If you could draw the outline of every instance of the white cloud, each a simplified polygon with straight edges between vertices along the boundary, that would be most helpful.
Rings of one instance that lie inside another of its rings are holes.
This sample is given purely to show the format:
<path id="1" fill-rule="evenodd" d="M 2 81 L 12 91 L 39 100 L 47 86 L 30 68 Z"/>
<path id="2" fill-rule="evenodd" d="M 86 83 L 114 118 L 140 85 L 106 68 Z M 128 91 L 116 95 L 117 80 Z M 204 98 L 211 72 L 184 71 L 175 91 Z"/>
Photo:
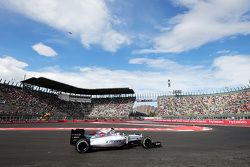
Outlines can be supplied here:
<path id="1" fill-rule="evenodd" d="M 248 35 L 250 32 L 250 21 L 249 19 L 250 1 L 248 0 L 185 0 L 180 0 L 176 1 L 173 1 L 175 4 L 186 7 L 187 11 L 172 18 L 170 21 L 171 26 L 167 27 L 168 31 L 166 31 L 157 37 L 153 39 L 154 43 L 154 47 L 151 49 L 144 49 L 135 52 L 138 53 L 176 53 L 190 50 L 191 49 L 197 48 L 205 44 L 234 35 Z"/>
<path id="2" fill-rule="evenodd" d="M 101 43 L 104 48 L 109 51 L 114 52 L 122 45 L 125 44 L 130 44 L 131 42 L 126 36 L 122 35 L 121 34 L 117 32 L 112 30 L 113 31 L 110 31 L 104 34 Z"/>
<path id="3" fill-rule="evenodd" d="M 234 55 L 232 56 L 222 56 L 218 58 L 215 60 L 213 65 L 215 69 L 215 78 L 218 79 L 231 82 L 231 84 L 237 84 L 237 81 L 243 80 L 248 81 L 250 81 L 250 57 L 242 55 Z"/>
<path id="4" fill-rule="evenodd" d="M 132 58 L 134 59 L 130 59 L 129 62 L 131 64 L 146 64 L 148 67 L 160 69 L 166 69 L 164 70 L 169 69 L 167 70 L 172 69 L 182 68 L 182 66 L 181 66 L 175 62 L 171 60 L 167 59 L 159 58 L 159 59 L 143 58 Z"/>
<path id="5" fill-rule="evenodd" d="M 100 44 L 104 50 L 114 52 L 123 45 L 129 44 L 130 42 L 129 38 L 125 35 L 118 32 L 112 28 L 112 24 L 116 19 L 111 14 L 106 5 L 105 0 L 44 0 L 40 1 L 34 0 L 5 0 L 0 2 L 6 7 L 16 12 L 18 12 L 36 21 L 41 22 L 61 31 L 68 32 L 72 32 L 72 36 L 80 39 L 85 48 L 89 48 L 93 44 Z"/>
<path id="6" fill-rule="evenodd" d="M 146 64 L 153 70 L 139 71 L 115 70 L 98 67 L 79 67 L 78 70 L 70 71 L 65 71 L 59 68 L 58 66 L 50 68 L 45 68 L 34 71 L 27 70 L 28 64 L 9 56 L 0 57 L 0 77 L 6 79 L 10 79 L 14 78 L 18 80 L 22 80 L 25 73 L 27 78 L 32 77 L 41 77 L 41 76 L 83 88 L 101 88 L 124 87 L 129 87 L 134 89 L 136 93 L 157 92 L 165 92 L 176 89 L 180 89 L 184 91 L 188 91 L 220 88 L 237 86 L 243 84 L 248 84 L 250 77 L 250 55 L 224 55 L 216 58 L 209 68 L 203 68 L 200 66 L 185 66 L 176 62 L 166 59 L 151 59 L 139 58 L 130 60 L 130 64 Z M 155 65 L 159 62 L 167 63 L 169 66 L 161 66 Z M 168 79 L 171 79 L 171 88 L 167 88 Z M 151 62 L 157 62 L 150 65 Z"/>
<path id="7" fill-rule="evenodd" d="M 233 51 L 226 49 L 224 50 L 220 50 L 215 53 L 219 54 L 226 54 L 235 53 Z"/>
<path id="8" fill-rule="evenodd" d="M 40 55 L 49 57 L 53 57 L 57 56 L 57 54 L 55 50 L 54 50 L 50 47 L 40 42 L 41 43 L 38 43 L 32 46 L 33 50 L 34 50 Z"/>
<path id="9" fill-rule="evenodd" d="M 180 74 L 183 73 L 187 73 L 187 74 L 195 71 L 196 72 L 203 69 L 203 66 L 199 65 L 190 66 L 182 65 L 176 62 L 169 59 L 161 58 L 156 59 L 148 58 L 132 58 L 134 59 L 130 59 L 129 62 L 131 64 L 140 64 L 145 65 L 150 68 L 154 70 L 154 71 L 156 70 L 160 71 L 159 70 L 170 73 L 176 73 Z"/>
<path id="10" fill-rule="evenodd" d="M 0 57 L 0 74 L 1 78 L 8 80 L 12 80 L 13 78 L 18 80 L 23 79 L 23 77 L 25 74 L 25 68 L 28 67 L 28 64 L 24 62 L 17 60 L 14 58 L 10 56 L 4 56 Z"/>

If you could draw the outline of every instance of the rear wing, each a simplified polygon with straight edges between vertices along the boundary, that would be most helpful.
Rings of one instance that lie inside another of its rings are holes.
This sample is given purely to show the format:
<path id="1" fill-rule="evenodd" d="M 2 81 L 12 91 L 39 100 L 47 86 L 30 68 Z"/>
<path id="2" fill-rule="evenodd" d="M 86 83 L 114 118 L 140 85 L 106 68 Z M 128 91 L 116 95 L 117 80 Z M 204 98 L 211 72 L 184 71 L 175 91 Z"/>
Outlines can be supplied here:
<path id="1" fill-rule="evenodd" d="M 70 143 L 71 145 L 75 145 L 78 141 L 80 139 L 85 138 L 85 130 L 83 129 L 72 129 L 71 132 Z"/>

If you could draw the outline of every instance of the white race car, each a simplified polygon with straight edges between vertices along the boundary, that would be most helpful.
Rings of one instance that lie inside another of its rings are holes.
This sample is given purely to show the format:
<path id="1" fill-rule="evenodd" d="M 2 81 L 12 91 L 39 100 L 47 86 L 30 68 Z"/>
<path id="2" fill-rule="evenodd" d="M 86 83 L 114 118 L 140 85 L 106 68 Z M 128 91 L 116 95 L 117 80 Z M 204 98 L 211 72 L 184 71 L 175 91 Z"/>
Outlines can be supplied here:
<path id="1" fill-rule="evenodd" d="M 77 152 L 81 153 L 85 153 L 94 148 L 127 148 L 135 146 L 140 146 L 140 145 L 144 148 L 149 149 L 147 148 L 159 147 L 161 146 L 161 142 L 152 142 L 151 138 L 149 137 L 143 137 L 142 134 L 126 134 L 117 132 L 112 128 L 108 130 L 101 130 L 97 131 L 93 134 L 85 134 L 85 130 L 83 129 L 72 129 L 71 132 L 70 145 L 75 145 Z"/>

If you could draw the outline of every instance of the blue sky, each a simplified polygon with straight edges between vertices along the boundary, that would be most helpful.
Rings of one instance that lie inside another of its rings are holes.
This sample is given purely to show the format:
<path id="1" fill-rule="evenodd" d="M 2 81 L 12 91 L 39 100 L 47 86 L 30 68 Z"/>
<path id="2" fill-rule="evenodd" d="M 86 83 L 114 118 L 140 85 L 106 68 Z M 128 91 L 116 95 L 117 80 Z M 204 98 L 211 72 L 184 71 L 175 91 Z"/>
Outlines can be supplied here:
<path id="1" fill-rule="evenodd" d="M 178 89 L 185 91 L 220 89 L 249 84 L 250 76 L 250 2 L 246 0 L 147 0 L 140 1 L 136 0 L 47 0 L 40 1 L 33 0 L 0 0 L 0 77 L 4 79 L 19 81 L 23 79 L 24 75 L 28 77 L 45 77 L 84 88 L 131 87 L 138 93 L 153 92 L 166 92 Z M 166 86 L 169 78 L 171 82 L 171 87 Z"/>

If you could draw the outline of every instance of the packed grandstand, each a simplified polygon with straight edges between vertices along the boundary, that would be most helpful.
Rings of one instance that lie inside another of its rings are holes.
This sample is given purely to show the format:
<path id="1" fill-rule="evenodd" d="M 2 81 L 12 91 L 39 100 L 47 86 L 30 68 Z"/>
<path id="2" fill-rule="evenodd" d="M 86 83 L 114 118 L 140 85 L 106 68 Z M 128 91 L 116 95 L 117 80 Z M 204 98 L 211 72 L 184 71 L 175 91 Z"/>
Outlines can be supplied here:
<path id="1" fill-rule="evenodd" d="M 158 108 L 159 112 L 158 115 L 163 117 L 172 118 L 204 118 L 218 118 L 222 119 L 235 118 L 244 119 L 250 117 L 250 88 L 243 88 L 243 89 L 231 91 L 232 92 L 217 93 L 213 94 L 191 95 L 165 96 L 158 97 Z"/>
<path id="2" fill-rule="evenodd" d="M 186 118 L 205 119 L 203 118 L 232 119 L 250 119 L 250 87 L 246 87 L 225 92 L 209 94 L 181 94 L 158 96 L 157 101 L 158 105 L 156 108 L 140 107 L 140 111 L 133 111 L 133 106 L 136 99 L 136 96 L 133 90 L 128 88 L 92 89 L 83 89 L 72 86 L 45 78 L 39 77 L 41 78 L 31 78 L 23 81 L 19 84 L 15 84 L 10 82 L 0 80 L 0 120 L 45 120 L 78 119 L 126 118 L 140 116 L 147 116 L 148 111 L 143 113 L 142 109 L 145 108 L 150 111 L 151 116 L 153 111 L 155 116 L 174 119 Z"/>
<path id="3" fill-rule="evenodd" d="M 0 83 L 0 115 L 1 119 L 16 119 L 14 120 L 25 119 L 73 119 L 96 118 L 128 118 L 129 114 L 132 110 L 135 99 L 134 91 L 128 88 L 98 89 L 81 89 L 68 85 L 44 78 L 33 78 L 28 80 L 22 81 L 22 84 L 13 84 L 5 81 Z"/>

